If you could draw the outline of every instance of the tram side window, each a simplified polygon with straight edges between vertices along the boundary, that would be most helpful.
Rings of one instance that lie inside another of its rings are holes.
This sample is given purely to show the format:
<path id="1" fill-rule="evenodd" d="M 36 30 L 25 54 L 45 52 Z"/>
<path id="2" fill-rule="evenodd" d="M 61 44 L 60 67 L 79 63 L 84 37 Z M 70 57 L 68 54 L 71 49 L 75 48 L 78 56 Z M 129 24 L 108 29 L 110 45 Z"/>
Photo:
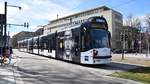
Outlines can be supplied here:
<path id="1" fill-rule="evenodd" d="M 81 51 L 84 51 L 85 45 L 84 47 L 85 40 L 85 38 L 84 40 L 86 30 L 82 28 L 81 29 Z"/>
<path id="2" fill-rule="evenodd" d="M 79 36 L 75 36 L 75 45 L 78 46 L 79 46 Z"/>
<path id="3" fill-rule="evenodd" d="M 54 37 L 53 37 L 51 41 L 52 41 L 52 49 L 55 50 L 56 50 L 56 41 Z"/>
<path id="4" fill-rule="evenodd" d="M 39 44 L 39 48 L 42 52 L 43 48 L 42 45 L 43 47 L 43 44 L 40 40 Z"/>
<path id="5" fill-rule="evenodd" d="M 33 49 L 33 44 L 34 46 L 33 40 L 32 38 L 31 43 L 31 47 L 30 45 L 31 49 L 32 51 Z"/>
<path id="6" fill-rule="evenodd" d="M 89 49 L 90 49 L 90 37 L 89 32 L 86 28 L 82 28 L 81 35 L 81 51 L 85 51 Z"/>
<path id="7" fill-rule="evenodd" d="M 75 36 L 75 56 L 78 56 L 79 46 L 79 36 Z"/>
<path id="8" fill-rule="evenodd" d="M 35 40 L 34 43 L 33 48 L 36 49 L 37 49 L 37 45 L 35 44 L 37 44 Z"/>
<path id="9" fill-rule="evenodd" d="M 52 52 L 52 39 L 50 39 L 49 42 L 49 51 Z"/>
<path id="10" fill-rule="evenodd" d="M 39 44 L 37 39 L 36 44 L 36 49 L 38 49 L 38 46 Z"/>
<path id="11" fill-rule="evenodd" d="M 45 41 L 44 45 L 44 49 L 47 49 L 47 43 Z"/>
<path id="12" fill-rule="evenodd" d="M 53 51 L 54 49 L 54 45 L 55 47 L 54 43 L 54 39 L 53 38 L 50 40 L 51 42 L 50 46 Z"/>
<path id="13" fill-rule="evenodd" d="M 42 41 L 40 47 L 41 45 L 41 51 L 45 51 L 44 50 L 45 43 L 43 42 Z"/>
<path id="14" fill-rule="evenodd" d="M 44 51 L 44 43 L 41 43 L 41 51 Z"/>

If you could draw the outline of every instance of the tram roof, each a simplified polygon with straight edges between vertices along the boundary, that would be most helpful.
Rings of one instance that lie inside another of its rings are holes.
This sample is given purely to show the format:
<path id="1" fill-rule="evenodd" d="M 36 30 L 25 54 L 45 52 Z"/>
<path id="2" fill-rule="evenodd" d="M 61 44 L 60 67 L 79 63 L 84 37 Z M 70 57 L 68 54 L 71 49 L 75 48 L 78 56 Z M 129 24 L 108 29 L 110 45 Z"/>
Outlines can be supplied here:
<path id="1" fill-rule="evenodd" d="M 64 27 L 64 28 L 57 31 L 58 32 L 66 31 L 69 30 L 73 29 L 78 28 L 82 25 L 80 24 L 74 24 L 76 25 L 67 26 L 69 27 Z"/>

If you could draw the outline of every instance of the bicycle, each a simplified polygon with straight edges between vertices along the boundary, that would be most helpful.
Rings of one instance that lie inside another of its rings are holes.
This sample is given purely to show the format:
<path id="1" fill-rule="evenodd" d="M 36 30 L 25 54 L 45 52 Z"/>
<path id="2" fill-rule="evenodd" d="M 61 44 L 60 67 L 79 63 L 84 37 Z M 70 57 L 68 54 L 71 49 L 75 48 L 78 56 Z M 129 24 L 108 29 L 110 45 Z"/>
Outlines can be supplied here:
<path id="1" fill-rule="evenodd" d="M 1 57 L 1 65 L 6 65 L 10 64 L 10 62 L 9 58 L 7 58 Z"/>
<path id="2" fill-rule="evenodd" d="M 11 54 L 9 54 L 7 49 L 5 49 L 3 53 L 1 55 L 1 61 L 0 59 L 1 65 L 6 65 L 10 64 L 10 58 L 9 60 L 10 55 Z"/>

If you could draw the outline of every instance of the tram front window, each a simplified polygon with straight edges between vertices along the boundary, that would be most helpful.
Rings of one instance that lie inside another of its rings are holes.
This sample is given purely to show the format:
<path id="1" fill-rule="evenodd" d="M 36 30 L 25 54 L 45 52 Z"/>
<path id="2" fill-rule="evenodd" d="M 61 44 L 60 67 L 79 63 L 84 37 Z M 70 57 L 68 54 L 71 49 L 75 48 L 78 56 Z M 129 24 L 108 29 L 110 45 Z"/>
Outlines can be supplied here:
<path id="1" fill-rule="evenodd" d="M 106 48 L 110 47 L 109 40 L 109 35 L 108 31 L 101 29 L 94 29 L 91 31 L 91 35 L 92 41 L 91 40 L 92 46 L 91 44 L 92 48 Z"/>

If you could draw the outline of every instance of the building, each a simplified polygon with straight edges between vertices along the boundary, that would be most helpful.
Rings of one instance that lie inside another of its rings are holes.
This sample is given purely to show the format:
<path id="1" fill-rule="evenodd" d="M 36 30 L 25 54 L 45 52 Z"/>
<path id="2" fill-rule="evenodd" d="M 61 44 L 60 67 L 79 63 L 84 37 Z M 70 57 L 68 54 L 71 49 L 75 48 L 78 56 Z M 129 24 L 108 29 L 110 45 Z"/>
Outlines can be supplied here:
<path id="1" fill-rule="evenodd" d="M 81 12 L 75 14 L 60 18 L 50 21 L 49 24 L 45 25 L 44 28 L 44 34 L 47 34 L 51 32 L 56 32 L 58 29 L 65 28 L 65 26 L 76 24 L 80 24 L 85 21 L 90 17 L 95 16 L 101 16 L 105 17 L 108 23 L 109 31 L 111 32 L 112 38 L 112 48 L 116 48 L 118 47 L 117 43 L 120 41 L 119 38 L 119 28 L 120 30 L 123 24 L 122 15 L 122 14 L 116 11 L 105 6 L 101 6 L 103 7 L 100 7 L 88 10 Z"/>
<path id="2" fill-rule="evenodd" d="M 39 29 L 34 32 L 23 31 L 16 34 L 11 38 L 12 46 L 13 48 L 17 48 L 18 46 L 17 41 L 24 40 L 22 39 L 26 39 L 40 35 L 44 34 L 43 33 L 43 27 L 39 27 Z"/>

